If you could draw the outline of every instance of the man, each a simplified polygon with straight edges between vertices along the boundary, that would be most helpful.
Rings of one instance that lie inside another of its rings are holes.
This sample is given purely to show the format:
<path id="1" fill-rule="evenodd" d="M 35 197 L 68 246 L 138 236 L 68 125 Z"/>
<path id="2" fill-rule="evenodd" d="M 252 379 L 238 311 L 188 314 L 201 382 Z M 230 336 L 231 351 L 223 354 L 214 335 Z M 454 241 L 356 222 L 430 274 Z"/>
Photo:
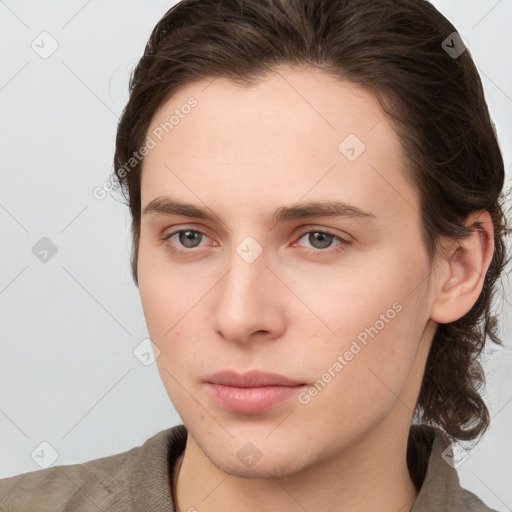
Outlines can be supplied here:
<path id="1" fill-rule="evenodd" d="M 224 1 L 214 4 L 192 0 L 178 3 L 156 26 L 132 79 L 130 99 L 118 126 L 115 173 L 129 200 L 134 240 L 133 269 L 162 380 L 183 423 L 123 454 L 13 477 L 0 482 L 4 510 L 25 510 L 44 503 L 48 510 L 254 511 L 258 510 L 393 511 L 491 511 L 478 497 L 460 488 L 450 451 L 450 441 L 476 439 L 489 424 L 488 412 L 477 390 L 481 381 L 477 356 L 487 336 L 498 343 L 491 319 L 491 291 L 503 268 L 505 223 L 500 203 L 504 166 L 476 70 L 453 26 L 424 0 L 344 1 Z"/>

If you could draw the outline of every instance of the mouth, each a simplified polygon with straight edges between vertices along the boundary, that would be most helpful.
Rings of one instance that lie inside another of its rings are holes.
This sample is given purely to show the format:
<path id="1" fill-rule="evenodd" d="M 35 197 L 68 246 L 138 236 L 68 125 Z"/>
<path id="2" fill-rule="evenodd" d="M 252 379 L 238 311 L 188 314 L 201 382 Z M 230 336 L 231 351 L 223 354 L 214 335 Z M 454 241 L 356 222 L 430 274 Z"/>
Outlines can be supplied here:
<path id="1" fill-rule="evenodd" d="M 308 384 L 291 379 L 281 375 L 254 370 L 243 374 L 239 374 L 231 370 L 224 370 L 213 375 L 205 380 L 205 384 L 212 399 L 220 406 L 226 410 L 244 414 L 256 414 L 266 411 L 291 398 Z"/>

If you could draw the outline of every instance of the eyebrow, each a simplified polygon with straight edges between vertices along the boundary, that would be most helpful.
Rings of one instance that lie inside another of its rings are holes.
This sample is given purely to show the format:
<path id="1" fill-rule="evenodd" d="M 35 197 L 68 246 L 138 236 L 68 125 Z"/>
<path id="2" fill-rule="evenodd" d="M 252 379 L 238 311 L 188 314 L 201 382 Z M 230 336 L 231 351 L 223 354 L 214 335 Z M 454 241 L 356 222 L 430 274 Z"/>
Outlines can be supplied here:
<path id="1" fill-rule="evenodd" d="M 280 223 L 300 219 L 320 217 L 371 218 L 376 218 L 375 214 L 361 209 L 338 200 L 323 200 L 319 201 L 311 201 L 292 206 L 283 206 L 276 209 L 272 216 L 272 220 L 276 223 Z M 207 220 L 222 221 L 219 217 L 208 208 L 206 208 L 177 200 L 170 197 L 157 197 L 147 204 L 144 208 L 142 214 L 147 215 L 151 214 L 154 215 L 169 216 L 174 215 Z"/>

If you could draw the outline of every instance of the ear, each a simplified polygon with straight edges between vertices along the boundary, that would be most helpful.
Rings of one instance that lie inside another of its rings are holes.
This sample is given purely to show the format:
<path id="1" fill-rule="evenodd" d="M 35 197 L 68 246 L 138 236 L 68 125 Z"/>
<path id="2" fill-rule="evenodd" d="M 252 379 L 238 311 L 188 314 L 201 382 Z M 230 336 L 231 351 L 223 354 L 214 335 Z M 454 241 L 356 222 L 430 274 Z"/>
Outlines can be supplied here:
<path id="1" fill-rule="evenodd" d="M 431 312 L 431 320 L 440 323 L 449 323 L 457 320 L 464 316 L 475 304 L 482 290 L 486 273 L 492 260 L 494 249 L 494 231 L 491 217 L 487 211 L 477 211 L 468 216 L 465 224 L 474 231 L 464 239 L 457 241 L 450 239 L 443 244 L 444 250 L 440 251 L 434 280 L 436 293 Z"/>

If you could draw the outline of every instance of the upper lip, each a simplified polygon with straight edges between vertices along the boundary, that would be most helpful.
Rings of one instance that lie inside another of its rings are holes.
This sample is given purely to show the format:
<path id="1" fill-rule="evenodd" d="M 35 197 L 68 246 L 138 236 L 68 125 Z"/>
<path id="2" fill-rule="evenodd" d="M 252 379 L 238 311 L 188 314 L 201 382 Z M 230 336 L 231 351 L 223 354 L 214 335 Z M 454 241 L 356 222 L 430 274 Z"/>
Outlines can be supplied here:
<path id="1" fill-rule="evenodd" d="M 281 375 L 255 370 L 240 374 L 232 370 L 224 370 L 216 373 L 207 378 L 205 382 L 236 387 L 253 387 L 276 386 L 297 386 L 305 383 L 290 379 Z"/>

